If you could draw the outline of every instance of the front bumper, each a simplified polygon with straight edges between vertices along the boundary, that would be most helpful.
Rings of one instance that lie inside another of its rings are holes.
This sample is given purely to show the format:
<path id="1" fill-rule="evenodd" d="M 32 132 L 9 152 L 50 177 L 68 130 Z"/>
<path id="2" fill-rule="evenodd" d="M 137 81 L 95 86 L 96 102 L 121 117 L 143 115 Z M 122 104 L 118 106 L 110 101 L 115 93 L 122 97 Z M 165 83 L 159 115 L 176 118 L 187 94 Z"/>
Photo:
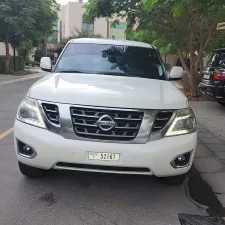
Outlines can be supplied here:
<path id="1" fill-rule="evenodd" d="M 145 144 L 132 144 L 110 143 L 96 142 L 66 139 L 60 135 L 50 132 L 47 130 L 28 125 L 16 120 L 14 128 L 15 142 L 16 144 L 18 140 L 30 146 L 35 150 L 37 154 L 35 158 L 31 159 L 26 158 L 18 154 L 17 143 L 15 146 L 18 160 L 23 163 L 30 166 L 49 170 L 50 169 L 67 169 L 97 172 L 105 172 L 131 174 L 137 174 L 154 175 L 159 177 L 168 176 L 174 176 L 187 173 L 189 170 L 192 164 L 197 143 L 197 133 L 185 135 L 163 138 L 159 140 L 149 142 Z M 148 168 L 150 172 L 141 172 L 143 171 L 136 172 L 101 170 L 82 168 L 72 168 L 60 167 L 56 165 L 58 162 L 76 164 L 92 165 L 117 167 Z M 89 160 L 88 157 L 88 152 L 120 153 L 120 161 L 111 161 Z M 187 167 L 175 169 L 170 165 L 171 161 L 177 156 L 191 151 L 193 150 L 189 164 Z"/>
<path id="2" fill-rule="evenodd" d="M 201 82 L 198 87 L 199 93 L 201 95 L 207 98 L 208 99 L 215 100 L 219 102 L 225 102 L 225 88 L 224 86 L 208 85 Z"/>

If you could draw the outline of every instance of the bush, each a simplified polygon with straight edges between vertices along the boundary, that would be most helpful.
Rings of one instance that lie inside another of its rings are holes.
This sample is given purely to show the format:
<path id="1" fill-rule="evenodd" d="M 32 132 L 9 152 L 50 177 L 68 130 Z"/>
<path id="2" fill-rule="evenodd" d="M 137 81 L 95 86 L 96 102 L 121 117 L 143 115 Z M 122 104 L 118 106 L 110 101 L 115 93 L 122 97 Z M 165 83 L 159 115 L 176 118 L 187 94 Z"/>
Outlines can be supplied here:
<path id="1" fill-rule="evenodd" d="M 52 61 L 53 59 L 54 61 L 54 52 L 48 52 L 47 55 L 47 57 L 50 57 Z"/>
<path id="2" fill-rule="evenodd" d="M 14 71 L 14 57 L 12 56 L 10 57 L 10 61 L 9 66 L 11 71 L 12 69 L 12 71 L 16 72 L 19 71 L 24 70 L 24 59 L 23 61 L 22 57 L 18 56 L 16 56 L 16 70 Z M 0 73 L 4 73 L 4 64 L 5 56 L 0 56 Z"/>
<path id="3" fill-rule="evenodd" d="M 38 49 L 35 51 L 34 58 L 35 62 L 39 64 L 40 64 L 40 62 L 41 58 L 45 56 L 44 52 L 40 49 Z M 53 59 L 54 61 L 54 52 L 47 52 L 47 57 L 50 57 L 52 61 Z"/>
<path id="4" fill-rule="evenodd" d="M 41 59 L 44 55 L 43 51 L 41 50 L 43 49 L 37 49 L 35 52 L 34 56 L 34 60 L 38 62 L 40 62 Z"/>

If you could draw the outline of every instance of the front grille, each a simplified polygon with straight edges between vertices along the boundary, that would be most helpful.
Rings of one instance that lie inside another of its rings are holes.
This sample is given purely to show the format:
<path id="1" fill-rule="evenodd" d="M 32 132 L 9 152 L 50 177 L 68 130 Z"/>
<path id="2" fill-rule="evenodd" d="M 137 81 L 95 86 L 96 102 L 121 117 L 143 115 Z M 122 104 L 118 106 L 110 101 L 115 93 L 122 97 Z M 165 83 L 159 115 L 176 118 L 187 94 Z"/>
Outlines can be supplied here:
<path id="1" fill-rule="evenodd" d="M 70 109 L 73 126 L 75 134 L 79 137 L 92 139 L 103 140 L 127 141 L 130 141 L 135 139 L 138 133 L 143 119 L 144 113 L 137 111 L 128 111 L 130 110 L 125 111 L 117 109 L 90 108 L 78 107 L 71 107 Z M 113 128 L 107 131 L 101 129 L 98 124 L 99 119 L 105 115 L 110 116 L 115 123 Z"/>
<path id="2" fill-rule="evenodd" d="M 167 124 L 171 118 L 173 114 L 173 112 L 160 112 L 156 114 L 156 116 L 153 126 L 152 131 L 155 132 L 162 130 Z"/>
<path id="3" fill-rule="evenodd" d="M 54 104 L 42 103 L 42 106 L 45 114 L 47 118 L 50 122 L 54 124 L 59 125 L 60 121 L 59 117 L 59 113 L 58 106 Z"/>

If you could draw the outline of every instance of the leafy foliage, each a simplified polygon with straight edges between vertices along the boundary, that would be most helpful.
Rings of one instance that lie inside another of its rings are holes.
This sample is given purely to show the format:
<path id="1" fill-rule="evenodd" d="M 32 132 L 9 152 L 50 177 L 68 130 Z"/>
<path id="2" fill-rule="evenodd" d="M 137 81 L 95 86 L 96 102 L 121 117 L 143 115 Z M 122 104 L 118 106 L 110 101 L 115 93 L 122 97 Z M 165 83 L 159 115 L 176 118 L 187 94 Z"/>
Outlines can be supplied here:
<path id="1" fill-rule="evenodd" d="M 57 20 L 57 16 L 58 6 L 54 0 L 1 0 L 0 5 L 0 41 L 5 42 L 6 49 L 5 66 L 5 73 L 9 73 L 9 63 L 10 59 L 9 50 L 9 44 L 13 42 L 15 38 L 17 46 L 21 43 L 25 43 L 29 40 L 32 40 L 35 45 L 39 42 L 46 40 L 46 36 L 48 36 L 52 29 L 53 25 Z"/>
<path id="2" fill-rule="evenodd" d="M 224 0 L 181 0 L 122 0 L 89 0 L 86 7 L 89 18 L 112 17 L 116 15 L 125 16 L 127 17 L 128 28 L 127 37 L 131 39 L 150 42 L 157 46 L 163 54 L 171 53 L 176 51 L 180 58 L 183 66 L 190 75 L 191 92 L 193 96 L 197 94 L 196 90 L 197 82 L 197 75 L 203 56 L 221 42 L 221 33 L 216 32 L 216 25 L 224 20 L 225 5 Z M 190 71 L 187 67 L 184 61 L 184 53 L 190 55 Z M 135 33 L 133 33 L 133 28 L 135 23 L 139 25 Z"/>
<path id="3" fill-rule="evenodd" d="M 25 41 L 21 42 L 18 48 L 18 52 L 19 56 L 21 56 L 25 62 L 28 60 L 28 57 L 33 47 L 33 43 L 32 40 L 27 40 L 29 41 Z"/>
<path id="4" fill-rule="evenodd" d="M 84 38 L 103 38 L 102 35 L 98 34 L 96 34 L 89 32 L 86 30 L 80 29 L 82 30 L 80 30 L 76 28 L 74 28 L 73 33 L 71 37 L 69 37 L 67 41 L 71 39 Z"/>

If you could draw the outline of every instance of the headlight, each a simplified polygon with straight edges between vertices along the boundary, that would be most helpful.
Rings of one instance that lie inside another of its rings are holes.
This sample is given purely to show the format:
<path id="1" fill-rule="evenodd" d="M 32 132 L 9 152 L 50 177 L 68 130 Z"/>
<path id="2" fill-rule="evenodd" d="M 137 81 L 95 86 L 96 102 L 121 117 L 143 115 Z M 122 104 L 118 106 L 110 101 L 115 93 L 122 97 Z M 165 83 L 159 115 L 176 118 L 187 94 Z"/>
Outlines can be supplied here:
<path id="1" fill-rule="evenodd" d="M 167 132 L 165 136 L 170 136 L 181 135 L 195 132 L 196 130 L 196 120 L 193 112 L 191 108 L 186 108 L 188 109 L 183 109 L 179 110 L 175 118 Z"/>
<path id="2" fill-rule="evenodd" d="M 23 101 L 19 107 L 17 115 L 17 119 L 25 123 L 42 128 L 46 128 L 44 121 L 42 117 L 36 100 L 26 97 Z"/>

